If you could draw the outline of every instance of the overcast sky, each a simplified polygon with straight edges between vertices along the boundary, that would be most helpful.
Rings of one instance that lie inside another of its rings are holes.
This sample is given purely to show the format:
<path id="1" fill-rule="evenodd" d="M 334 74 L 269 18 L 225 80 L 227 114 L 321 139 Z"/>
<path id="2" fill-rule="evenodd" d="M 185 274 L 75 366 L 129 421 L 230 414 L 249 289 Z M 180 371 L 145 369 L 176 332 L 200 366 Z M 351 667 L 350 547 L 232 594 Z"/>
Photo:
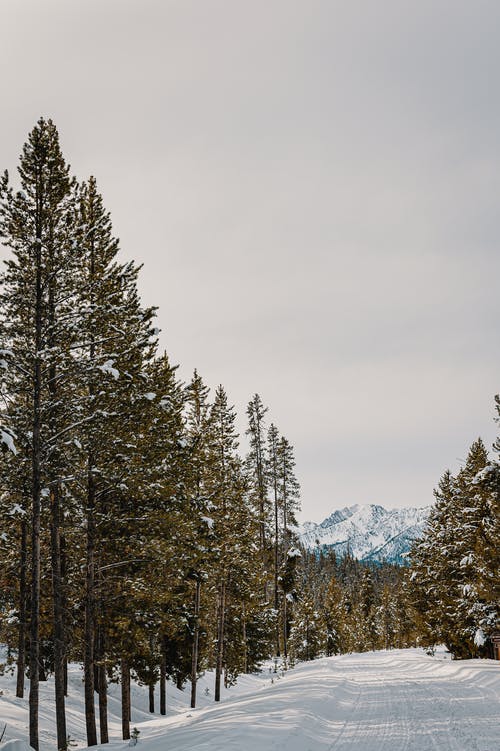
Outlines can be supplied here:
<path id="1" fill-rule="evenodd" d="M 125 257 L 144 263 L 140 285 L 145 304 L 157 304 L 161 341 L 186 381 L 196 366 L 210 387 L 222 383 L 242 417 L 249 398 L 257 391 L 269 408 L 269 417 L 295 446 L 304 518 L 319 521 L 334 509 L 352 503 L 380 503 L 387 506 L 426 505 L 444 469 L 456 470 L 478 434 L 490 445 L 496 434 L 493 396 L 500 391 L 500 95 L 500 2 L 448 0 L 329 0 L 0 0 L 1 97 L 0 168 L 14 171 L 25 136 L 41 114 L 55 119 L 64 152 L 78 177 L 96 176 Z"/>

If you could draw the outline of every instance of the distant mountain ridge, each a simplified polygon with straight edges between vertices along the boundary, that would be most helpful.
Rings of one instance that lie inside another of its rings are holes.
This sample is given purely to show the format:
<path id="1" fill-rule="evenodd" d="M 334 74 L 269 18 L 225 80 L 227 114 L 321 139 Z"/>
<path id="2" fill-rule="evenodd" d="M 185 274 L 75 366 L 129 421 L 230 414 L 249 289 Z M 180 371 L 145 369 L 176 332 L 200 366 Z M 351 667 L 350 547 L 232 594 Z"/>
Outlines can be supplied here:
<path id="1" fill-rule="evenodd" d="M 405 566 L 413 540 L 421 537 L 431 507 L 389 509 L 373 504 L 360 505 L 356 504 L 335 511 L 321 523 L 305 522 L 299 530 L 299 536 L 302 543 L 307 549 L 333 549 L 337 555 L 342 556 L 349 550 L 354 557 L 362 561 L 380 562 L 384 561 Z"/>

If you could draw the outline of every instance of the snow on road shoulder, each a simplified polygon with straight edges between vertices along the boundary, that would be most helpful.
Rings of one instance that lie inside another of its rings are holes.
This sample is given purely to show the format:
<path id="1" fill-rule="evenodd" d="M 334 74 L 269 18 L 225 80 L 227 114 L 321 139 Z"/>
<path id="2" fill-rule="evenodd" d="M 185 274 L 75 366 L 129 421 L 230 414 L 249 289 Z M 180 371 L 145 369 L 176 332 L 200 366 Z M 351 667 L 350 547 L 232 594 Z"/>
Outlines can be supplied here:
<path id="1" fill-rule="evenodd" d="M 179 751 L 334 751 L 488 751 L 500 749 L 500 722 L 496 719 L 500 690 L 500 663 L 487 660 L 451 661 L 425 655 L 421 650 L 395 650 L 386 652 L 366 653 L 321 659 L 297 666 L 280 677 L 266 670 L 259 676 L 243 676 L 236 687 L 226 691 L 220 705 L 213 703 L 212 676 L 208 675 L 200 682 L 200 708 L 188 710 L 189 690 L 181 692 L 169 685 L 170 701 L 168 717 L 147 713 L 147 689 L 134 685 L 132 724 L 141 730 L 138 751 L 163 751 L 172 747 Z M 0 680 L 5 695 L 0 698 L 0 718 L 11 724 L 9 737 L 26 738 L 27 700 L 12 700 L 13 682 L 7 686 L 5 677 Z M 70 735 L 81 742 L 84 737 L 83 695 L 80 669 L 75 665 L 71 671 L 68 723 Z M 113 749 L 125 749 L 128 745 L 119 739 L 120 729 L 118 687 L 112 686 L 110 692 L 110 726 Z M 50 727 L 48 692 L 42 706 L 42 751 L 55 747 Z M 25 725 L 22 732 L 21 708 Z"/>

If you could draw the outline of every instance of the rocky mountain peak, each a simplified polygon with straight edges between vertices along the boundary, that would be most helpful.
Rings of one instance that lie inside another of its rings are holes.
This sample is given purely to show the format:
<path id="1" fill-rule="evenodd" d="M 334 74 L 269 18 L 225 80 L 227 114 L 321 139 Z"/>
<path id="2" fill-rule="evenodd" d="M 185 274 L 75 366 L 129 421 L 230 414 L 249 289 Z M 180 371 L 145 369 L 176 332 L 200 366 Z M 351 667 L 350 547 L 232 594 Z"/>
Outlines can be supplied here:
<path id="1" fill-rule="evenodd" d="M 349 550 L 352 555 L 362 561 L 384 561 L 404 565 L 414 539 L 420 537 L 428 517 L 430 507 L 387 509 L 380 505 L 372 504 L 358 504 L 336 510 L 320 523 L 306 522 L 299 530 L 301 542 L 307 549 L 332 549 L 341 557 Z"/>

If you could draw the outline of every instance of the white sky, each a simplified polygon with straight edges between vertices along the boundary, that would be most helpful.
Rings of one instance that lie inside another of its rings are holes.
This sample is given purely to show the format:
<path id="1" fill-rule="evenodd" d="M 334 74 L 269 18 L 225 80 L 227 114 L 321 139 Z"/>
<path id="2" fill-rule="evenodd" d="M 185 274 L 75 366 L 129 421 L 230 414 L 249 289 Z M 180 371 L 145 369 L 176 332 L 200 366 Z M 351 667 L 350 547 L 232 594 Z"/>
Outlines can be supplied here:
<path id="1" fill-rule="evenodd" d="M 303 495 L 303 518 L 318 520 L 345 504 L 374 502 L 389 506 L 426 505 L 444 468 L 455 470 L 478 434 L 490 445 L 495 436 L 493 395 L 499 391 L 500 97 L 499 2 L 448 0 L 324 0 L 3 0 L 0 5 L 1 77 L 0 168 L 14 171 L 24 138 L 40 115 L 52 117 L 58 126 L 65 155 L 80 179 L 95 174 L 125 255 L 144 263 L 140 284 L 144 303 L 157 305 L 162 344 L 187 380 L 195 366 L 212 388 L 222 382 L 243 418 L 247 401 L 257 391 L 269 408 L 269 416 L 294 445 Z"/>

